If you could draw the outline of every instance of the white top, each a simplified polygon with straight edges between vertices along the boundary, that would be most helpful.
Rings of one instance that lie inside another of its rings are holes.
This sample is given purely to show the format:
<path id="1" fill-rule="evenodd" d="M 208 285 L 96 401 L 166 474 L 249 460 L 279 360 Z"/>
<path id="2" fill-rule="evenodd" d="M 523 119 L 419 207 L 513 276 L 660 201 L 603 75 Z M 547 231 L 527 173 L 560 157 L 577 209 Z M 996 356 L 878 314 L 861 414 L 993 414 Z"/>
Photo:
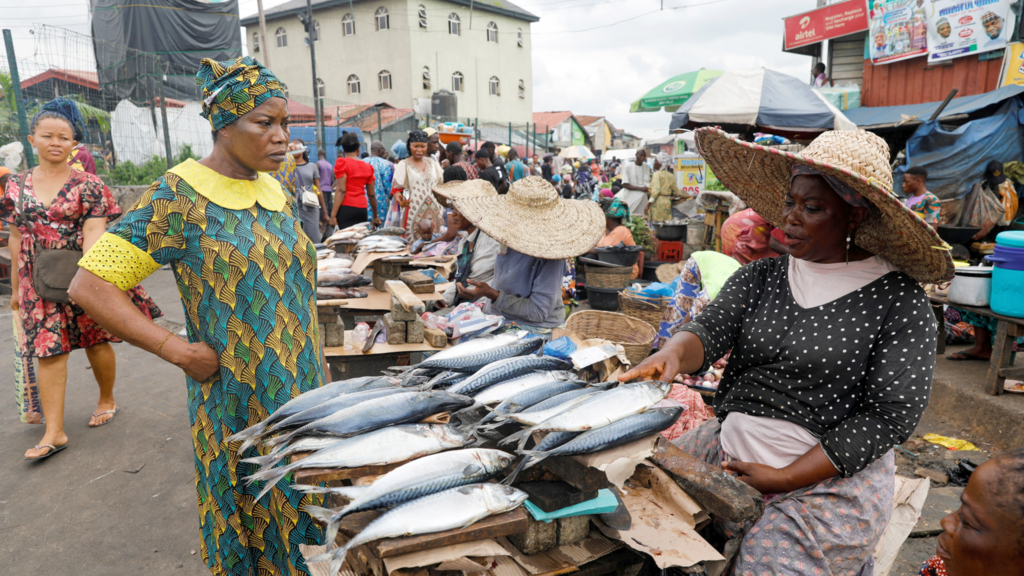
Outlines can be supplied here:
<path id="1" fill-rule="evenodd" d="M 470 268 L 468 278 L 476 281 L 483 282 L 489 285 L 493 283 L 495 261 L 500 248 L 500 244 L 481 230 L 477 229 L 471 234 L 462 236 L 457 253 L 461 255 L 464 244 L 468 242 L 474 242 L 473 253 L 469 264 Z M 452 282 L 443 295 L 444 302 L 450 306 L 454 301 L 456 290 L 456 283 Z"/>
<path id="2" fill-rule="evenodd" d="M 648 187 L 651 179 L 651 169 L 644 163 L 638 166 L 635 162 L 630 162 L 622 165 L 621 170 L 623 184 L 628 184 L 640 187 Z"/>
<path id="3" fill-rule="evenodd" d="M 785 420 L 730 412 L 721 426 L 720 441 L 726 460 L 763 464 L 779 469 L 786 467 L 819 443 L 819 439 L 802 426 Z M 867 285 L 888 273 L 897 269 L 885 260 L 875 256 L 862 261 L 832 264 L 820 264 L 789 257 L 789 287 L 795 301 L 802 308 L 812 308 L 823 305 L 845 296 Z"/>

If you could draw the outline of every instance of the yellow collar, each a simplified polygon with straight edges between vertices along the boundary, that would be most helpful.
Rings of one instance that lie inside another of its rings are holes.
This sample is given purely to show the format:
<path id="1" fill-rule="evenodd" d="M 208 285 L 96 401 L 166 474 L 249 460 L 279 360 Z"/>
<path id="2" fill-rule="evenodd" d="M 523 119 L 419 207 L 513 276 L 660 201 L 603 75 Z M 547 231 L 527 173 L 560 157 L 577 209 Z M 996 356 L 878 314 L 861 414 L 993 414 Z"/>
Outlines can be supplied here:
<path id="1" fill-rule="evenodd" d="M 257 202 L 266 210 L 276 212 L 282 211 L 287 200 L 279 182 L 267 173 L 259 173 L 255 181 L 231 179 L 191 159 L 184 162 L 168 170 L 188 183 L 198 193 L 219 206 L 232 210 L 245 210 L 253 207 Z"/>

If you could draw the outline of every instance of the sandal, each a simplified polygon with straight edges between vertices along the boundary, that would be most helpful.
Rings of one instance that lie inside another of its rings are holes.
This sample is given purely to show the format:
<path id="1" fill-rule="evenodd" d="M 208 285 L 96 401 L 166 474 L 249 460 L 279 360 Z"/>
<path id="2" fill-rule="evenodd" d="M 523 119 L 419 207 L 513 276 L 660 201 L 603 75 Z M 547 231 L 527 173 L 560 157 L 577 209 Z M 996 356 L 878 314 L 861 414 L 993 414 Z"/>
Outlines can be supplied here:
<path id="1" fill-rule="evenodd" d="M 977 356 L 973 354 L 968 354 L 967 351 L 962 351 L 946 356 L 946 360 L 957 361 L 978 361 L 989 362 L 991 358 L 985 358 Z"/>
<path id="2" fill-rule="evenodd" d="M 39 450 L 43 448 L 50 448 L 46 453 L 39 456 L 33 458 L 25 457 L 26 460 L 42 460 L 48 458 L 53 455 L 67 448 L 68 444 L 66 443 L 59 446 L 55 446 L 51 444 L 45 444 L 33 446 L 35 450 Z"/>
<path id="3" fill-rule="evenodd" d="M 89 425 L 90 428 L 94 428 L 102 426 L 112 421 L 114 417 L 119 410 L 119 407 L 115 405 L 114 409 L 91 414 L 95 419 L 106 414 L 112 414 L 111 418 L 99 423 L 94 425 L 92 424 Z"/>

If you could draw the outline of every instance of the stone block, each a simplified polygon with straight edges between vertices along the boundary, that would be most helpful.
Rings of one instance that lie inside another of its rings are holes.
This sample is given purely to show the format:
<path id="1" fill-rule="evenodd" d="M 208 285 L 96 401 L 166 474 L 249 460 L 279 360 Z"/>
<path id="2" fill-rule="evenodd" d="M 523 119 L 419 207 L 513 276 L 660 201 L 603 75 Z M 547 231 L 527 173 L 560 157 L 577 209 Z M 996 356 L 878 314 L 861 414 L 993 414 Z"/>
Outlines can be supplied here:
<path id="1" fill-rule="evenodd" d="M 576 543 L 585 539 L 589 535 L 590 515 L 584 515 L 558 519 L 557 544 L 559 546 Z"/>
<path id="2" fill-rule="evenodd" d="M 387 343 L 393 345 L 406 343 L 406 323 L 394 319 L 390 313 L 383 315 L 384 328 L 386 336 Z"/>
<path id="3" fill-rule="evenodd" d="M 406 341 L 409 343 L 423 343 L 425 336 L 425 326 L 423 320 L 417 316 L 415 320 L 410 321 L 406 323 Z"/>
<path id="4" fill-rule="evenodd" d="M 406 311 L 397 298 L 393 294 L 391 297 L 391 315 L 396 320 L 406 322 L 416 320 L 420 318 L 419 315 L 411 311 Z"/>
<path id="5" fill-rule="evenodd" d="M 435 348 L 443 348 L 447 346 L 448 339 L 446 334 L 444 331 L 437 329 L 425 329 L 424 332 L 425 341 L 431 346 Z"/>
<path id="6" fill-rule="evenodd" d="M 372 264 L 375 276 L 379 275 L 386 279 L 398 279 L 402 272 L 403 262 L 393 262 L 381 260 L 377 260 Z"/>
<path id="7" fill-rule="evenodd" d="M 387 292 L 385 284 L 389 279 L 380 275 L 375 272 L 372 276 L 371 280 L 373 287 L 382 292 Z"/>
<path id="8" fill-rule="evenodd" d="M 343 323 L 339 320 L 335 321 L 336 322 L 324 324 L 326 329 L 325 340 L 325 345 L 328 347 L 339 347 L 344 346 L 345 340 L 345 328 Z"/>
<path id="9" fill-rule="evenodd" d="M 527 530 L 523 533 L 507 536 L 508 541 L 525 555 L 532 555 L 547 551 L 557 546 L 558 521 L 547 523 L 535 520 L 530 516 Z"/>

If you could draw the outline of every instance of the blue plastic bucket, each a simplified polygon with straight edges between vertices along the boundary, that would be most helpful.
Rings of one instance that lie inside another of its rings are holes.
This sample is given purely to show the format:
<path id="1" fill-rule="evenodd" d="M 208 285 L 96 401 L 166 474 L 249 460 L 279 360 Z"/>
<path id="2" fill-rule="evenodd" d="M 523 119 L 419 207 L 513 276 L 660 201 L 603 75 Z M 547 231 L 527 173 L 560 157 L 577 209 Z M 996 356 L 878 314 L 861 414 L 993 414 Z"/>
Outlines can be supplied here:
<path id="1" fill-rule="evenodd" d="M 1007 231 L 997 235 L 994 253 L 986 258 L 994 264 L 992 279 L 992 292 L 990 308 L 996 313 L 1012 317 L 1024 318 L 1024 231 Z"/>

